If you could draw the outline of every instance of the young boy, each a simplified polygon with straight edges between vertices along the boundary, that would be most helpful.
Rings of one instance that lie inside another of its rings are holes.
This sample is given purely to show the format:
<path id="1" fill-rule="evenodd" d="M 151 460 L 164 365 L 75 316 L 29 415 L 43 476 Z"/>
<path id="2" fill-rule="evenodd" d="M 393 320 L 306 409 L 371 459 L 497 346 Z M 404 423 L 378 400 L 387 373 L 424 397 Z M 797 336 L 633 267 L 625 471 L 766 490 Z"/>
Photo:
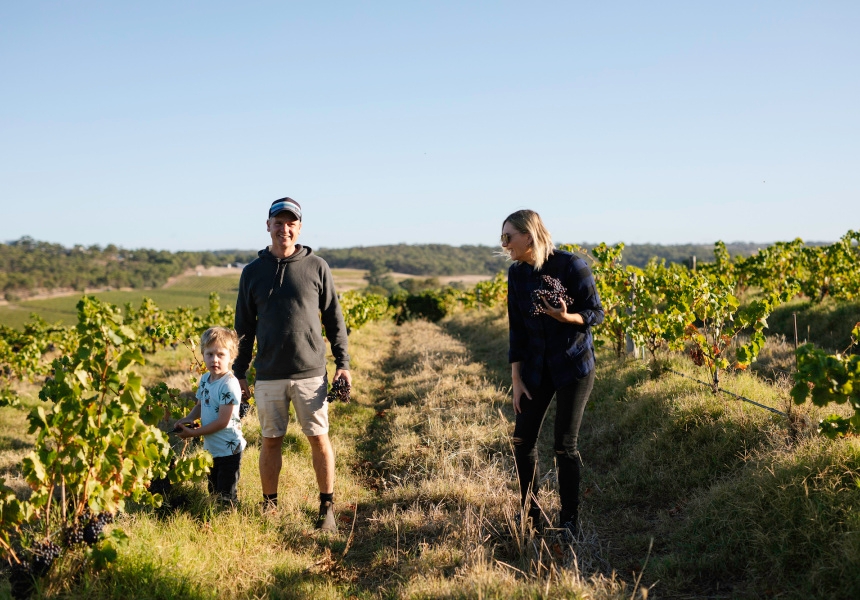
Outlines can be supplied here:
<path id="1" fill-rule="evenodd" d="M 197 403 L 187 416 L 177 422 L 178 436 L 183 439 L 200 436 L 204 436 L 204 447 L 213 457 L 214 463 L 209 475 L 209 492 L 230 503 L 237 502 L 237 486 L 239 478 L 241 457 L 246 444 L 240 428 L 240 406 L 241 390 L 239 382 L 230 369 L 238 353 L 238 337 L 235 331 L 221 327 L 212 327 L 202 334 L 200 345 L 208 372 L 201 377 L 196 395 Z M 194 429 L 186 427 L 199 417 L 202 426 Z"/>

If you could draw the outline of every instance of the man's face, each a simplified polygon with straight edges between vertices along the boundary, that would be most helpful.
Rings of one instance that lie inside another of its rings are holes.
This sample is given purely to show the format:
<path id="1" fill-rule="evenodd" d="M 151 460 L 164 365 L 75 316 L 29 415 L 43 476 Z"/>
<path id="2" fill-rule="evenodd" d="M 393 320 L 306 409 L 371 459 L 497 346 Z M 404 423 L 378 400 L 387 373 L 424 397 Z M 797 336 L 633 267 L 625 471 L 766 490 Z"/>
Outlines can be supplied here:
<path id="1" fill-rule="evenodd" d="M 287 211 L 283 211 L 267 220 L 267 230 L 270 234 L 272 241 L 272 252 L 282 258 L 289 256 L 294 252 L 294 247 L 301 231 L 301 221 L 297 220 L 294 214 Z"/>

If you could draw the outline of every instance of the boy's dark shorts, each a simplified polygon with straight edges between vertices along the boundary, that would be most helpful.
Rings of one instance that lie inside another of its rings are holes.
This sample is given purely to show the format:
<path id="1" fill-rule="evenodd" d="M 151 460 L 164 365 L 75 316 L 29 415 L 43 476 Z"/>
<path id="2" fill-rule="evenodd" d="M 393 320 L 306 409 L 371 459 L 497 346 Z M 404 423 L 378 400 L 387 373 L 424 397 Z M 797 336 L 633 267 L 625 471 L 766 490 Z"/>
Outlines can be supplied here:
<path id="1" fill-rule="evenodd" d="M 237 494 L 237 490 L 240 473 L 240 467 L 242 452 L 236 454 L 220 457 L 213 457 L 213 464 L 208 476 L 208 485 L 209 493 L 213 495 L 218 495 L 221 499 L 235 504 L 238 499 Z"/>

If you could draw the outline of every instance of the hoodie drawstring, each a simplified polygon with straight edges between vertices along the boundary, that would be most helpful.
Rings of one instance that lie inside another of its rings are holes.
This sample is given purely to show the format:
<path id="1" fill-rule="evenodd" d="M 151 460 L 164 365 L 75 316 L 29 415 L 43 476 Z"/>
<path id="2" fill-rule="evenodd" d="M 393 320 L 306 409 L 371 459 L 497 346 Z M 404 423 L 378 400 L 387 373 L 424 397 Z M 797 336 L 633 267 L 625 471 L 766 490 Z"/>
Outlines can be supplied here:
<path id="1" fill-rule="evenodd" d="M 275 283 L 278 278 L 278 273 L 280 273 L 280 279 L 278 283 L 278 287 L 281 287 L 283 285 L 283 281 L 287 259 L 278 259 L 277 264 L 276 271 L 270 285 L 270 289 L 268 297 L 271 297 L 275 287 Z"/>

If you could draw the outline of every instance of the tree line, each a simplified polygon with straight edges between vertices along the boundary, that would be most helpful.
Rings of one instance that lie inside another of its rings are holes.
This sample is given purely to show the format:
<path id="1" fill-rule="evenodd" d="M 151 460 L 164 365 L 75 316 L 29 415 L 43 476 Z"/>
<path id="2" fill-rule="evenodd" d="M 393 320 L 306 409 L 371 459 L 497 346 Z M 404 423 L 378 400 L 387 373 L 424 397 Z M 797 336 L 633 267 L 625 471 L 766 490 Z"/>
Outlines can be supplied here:
<path id="1" fill-rule="evenodd" d="M 0 287 L 8 300 L 35 289 L 51 290 L 64 288 L 82 291 L 88 288 L 153 288 L 163 286 L 168 279 L 198 265 L 213 266 L 250 261 L 257 252 L 239 251 L 197 252 L 173 252 L 149 249 L 124 249 L 111 244 L 105 247 L 76 245 L 71 248 L 24 237 L 16 241 L 0 244 Z"/>
<path id="2" fill-rule="evenodd" d="M 399 244 L 336 249 L 322 248 L 317 251 L 332 267 L 365 269 L 377 274 L 390 271 L 420 276 L 438 276 L 468 274 L 483 274 L 492 275 L 507 268 L 508 264 L 505 258 L 499 254 L 498 248 L 481 245 L 452 246 L 440 244 Z M 652 258 L 662 259 L 669 263 L 689 264 L 694 255 L 698 261 L 706 262 L 713 260 L 713 244 L 683 244 L 671 245 L 649 244 L 631 244 L 626 246 L 622 264 L 643 268 Z M 768 245 L 749 242 L 733 242 L 725 245 L 731 255 L 743 257 L 752 255 Z M 578 245 L 590 248 L 593 244 L 583 243 Z M 820 245 L 816 241 L 806 245 Z"/>
<path id="3" fill-rule="evenodd" d="M 124 249 L 111 244 L 105 247 L 76 245 L 70 248 L 25 237 L 0 245 L 0 289 L 10 301 L 35 289 L 70 289 L 82 291 L 88 288 L 155 288 L 164 285 L 168 279 L 196 266 L 223 266 L 229 264 L 245 264 L 257 257 L 257 250 L 182 251 L 177 252 L 149 249 Z M 377 277 L 391 271 L 426 277 L 469 274 L 493 275 L 507 268 L 508 263 L 495 247 L 479 245 L 454 246 L 441 244 L 398 244 L 347 248 L 321 248 L 315 251 L 334 268 L 354 268 L 367 270 Z M 712 245 L 670 245 L 636 244 L 625 246 L 624 265 L 644 267 L 651 258 L 663 259 L 668 263 L 689 264 L 691 256 L 697 256 L 699 261 L 712 260 Z M 749 256 L 755 254 L 762 245 L 748 243 L 732 243 L 725 246 L 733 256 Z"/>

